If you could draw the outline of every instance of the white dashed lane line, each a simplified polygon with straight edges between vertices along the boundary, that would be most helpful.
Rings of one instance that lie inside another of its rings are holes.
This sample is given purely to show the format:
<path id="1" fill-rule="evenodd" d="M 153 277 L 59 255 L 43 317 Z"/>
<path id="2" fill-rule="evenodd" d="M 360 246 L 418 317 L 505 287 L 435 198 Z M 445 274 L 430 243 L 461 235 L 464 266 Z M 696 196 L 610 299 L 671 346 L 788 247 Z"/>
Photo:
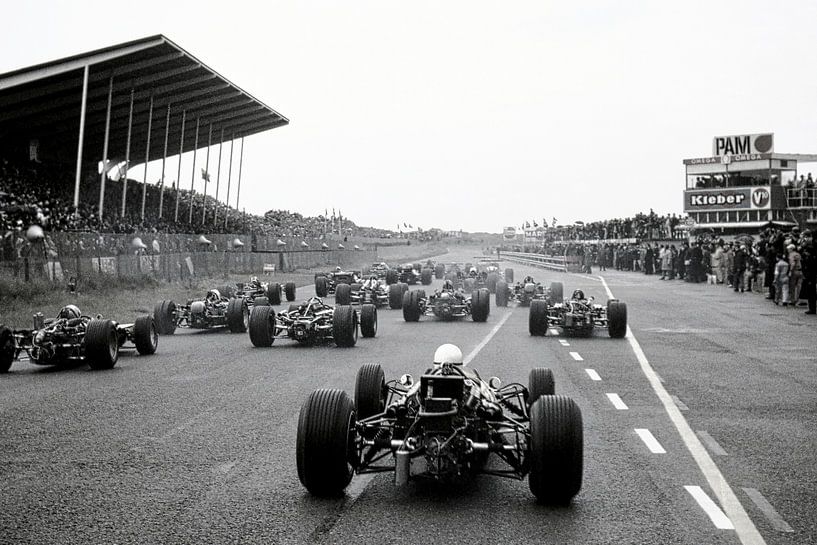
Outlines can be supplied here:
<path id="1" fill-rule="evenodd" d="M 648 429 L 635 429 L 635 431 L 645 444 L 650 451 L 655 454 L 662 454 L 666 453 L 666 451 L 659 442 L 654 436 Z"/>
<path id="2" fill-rule="evenodd" d="M 562 346 L 569 347 L 570 345 L 568 341 L 564 339 L 559 339 L 559 342 Z"/>
<path id="3" fill-rule="evenodd" d="M 599 374 L 593 369 L 587 368 L 585 370 L 589 377 L 594 381 L 600 381 L 602 380 Z"/>
<path id="4" fill-rule="evenodd" d="M 689 407 L 675 395 L 672 395 L 671 397 L 673 401 L 680 411 L 688 411 Z"/>
<path id="5" fill-rule="evenodd" d="M 743 490 L 764 514 L 772 525 L 777 531 L 790 533 L 794 532 L 793 528 L 784 520 L 774 508 L 758 490 L 753 488 L 743 488 Z"/>
<path id="6" fill-rule="evenodd" d="M 558 330 L 556 329 L 551 328 L 550 330 L 549 328 L 549 334 L 552 335 L 558 335 Z"/>
<path id="7" fill-rule="evenodd" d="M 717 529 L 734 529 L 733 523 L 711 498 L 705 493 L 701 487 L 697 486 L 692 486 L 686 485 L 684 487 L 696 501 L 709 517 Z"/>
<path id="8" fill-rule="evenodd" d="M 606 395 L 616 409 L 621 410 L 628 410 L 628 407 L 623 401 L 618 394 L 614 393 L 607 393 Z"/>
<path id="9" fill-rule="evenodd" d="M 712 454 L 720 456 L 724 456 L 729 455 L 710 434 L 703 430 L 698 430 L 697 435 L 706 446 Z"/>
<path id="10" fill-rule="evenodd" d="M 577 352 L 570 352 L 571 357 L 576 361 L 583 361 L 583 359 L 581 355 Z"/>

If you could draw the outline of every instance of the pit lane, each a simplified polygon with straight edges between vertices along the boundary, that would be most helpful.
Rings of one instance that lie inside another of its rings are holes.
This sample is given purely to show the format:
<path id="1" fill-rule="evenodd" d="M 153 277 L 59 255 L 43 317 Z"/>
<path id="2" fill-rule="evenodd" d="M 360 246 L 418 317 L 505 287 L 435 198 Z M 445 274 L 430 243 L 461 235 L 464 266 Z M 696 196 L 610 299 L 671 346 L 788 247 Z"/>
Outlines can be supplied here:
<path id="1" fill-rule="evenodd" d="M 125 355 L 111 372 L 91 372 L 85 366 L 57 371 L 15 362 L 9 375 L 0 377 L 0 542 L 27 543 L 423 542 L 655 543 L 741 543 L 737 531 L 719 529 L 686 487 L 699 487 L 710 499 L 716 497 L 648 382 L 628 341 L 610 339 L 600 330 L 594 338 L 528 336 L 526 308 L 492 309 L 488 322 L 405 323 L 399 311 L 380 310 L 377 339 L 360 339 L 356 348 L 302 347 L 280 340 L 270 349 L 253 348 L 246 335 L 184 331 L 161 339 L 157 354 L 149 359 Z M 420 482 L 397 490 L 386 475 L 354 480 L 346 497 L 321 501 L 305 494 L 295 472 L 294 445 L 298 411 L 307 394 L 318 387 L 340 387 L 352 393 L 357 366 L 365 362 L 381 362 L 388 378 L 423 372 L 438 344 L 453 342 L 470 355 L 504 317 L 505 322 L 474 356 L 471 365 L 484 375 L 525 383 L 531 366 L 548 366 L 554 370 L 558 392 L 572 396 L 582 409 L 585 426 L 585 472 L 583 489 L 568 509 L 537 506 L 525 483 L 486 477 L 455 487 Z M 711 455 L 766 544 L 814 542 L 815 470 L 810 451 L 817 442 L 813 425 L 815 378 L 813 360 L 803 359 L 814 324 L 798 313 L 784 313 L 754 295 L 739 296 L 713 286 L 658 282 L 654 277 L 612 271 L 603 274 L 613 293 L 629 305 L 629 325 L 666 390 L 689 409 L 682 412 L 694 431 L 705 431 L 728 455 Z M 539 281 L 564 281 L 566 295 L 577 287 L 604 302 L 604 285 L 595 277 L 554 273 L 513 265 L 517 277 L 530 273 Z M 746 490 L 757 490 L 793 532 L 776 523 Z M 647 429 L 666 452 L 654 454 L 635 429 Z M 444 261 L 473 261 L 473 250 L 445 255 Z M 615 409 L 607 394 L 617 393 L 628 409 Z M 299 300 L 313 292 L 298 288 Z M 593 380 L 587 369 L 597 372 L 601 380 Z"/>

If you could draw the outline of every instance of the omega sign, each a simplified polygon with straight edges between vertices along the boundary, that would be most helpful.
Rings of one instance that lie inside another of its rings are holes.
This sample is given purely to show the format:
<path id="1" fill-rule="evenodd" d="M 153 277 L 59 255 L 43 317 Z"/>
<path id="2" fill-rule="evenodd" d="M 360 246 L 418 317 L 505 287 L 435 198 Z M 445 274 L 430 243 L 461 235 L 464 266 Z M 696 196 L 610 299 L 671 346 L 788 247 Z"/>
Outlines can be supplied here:
<path id="1" fill-rule="evenodd" d="M 713 156 L 717 157 L 735 155 L 765 154 L 773 152 L 774 144 L 774 133 L 765 133 L 763 134 L 735 135 L 729 136 L 717 136 L 713 138 Z"/>

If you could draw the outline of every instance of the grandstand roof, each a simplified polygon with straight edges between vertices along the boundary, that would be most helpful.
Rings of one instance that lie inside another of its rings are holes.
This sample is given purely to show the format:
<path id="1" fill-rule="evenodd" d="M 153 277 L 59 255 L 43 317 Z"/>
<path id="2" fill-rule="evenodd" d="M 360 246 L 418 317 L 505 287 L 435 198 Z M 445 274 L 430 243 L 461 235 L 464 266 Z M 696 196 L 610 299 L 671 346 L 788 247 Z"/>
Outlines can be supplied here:
<path id="1" fill-rule="evenodd" d="M 207 146 L 209 124 L 213 126 L 213 143 L 218 143 L 222 128 L 226 140 L 250 135 L 288 124 L 289 120 L 213 70 L 163 35 L 157 35 L 13 71 L 0 75 L 0 143 L 13 140 L 21 143 L 37 137 L 42 148 L 67 157 L 76 153 L 81 108 L 84 67 L 89 66 L 89 79 L 83 155 L 88 162 L 102 160 L 109 82 L 113 76 L 113 91 L 108 157 L 120 161 L 125 155 L 131 88 L 135 92 L 130 155 L 132 164 L 144 161 L 150 97 L 154 99 L 151 134 L 150 160 L 162 158 L 168 104 L 171 108 L 168 155 L 178 154 L 182 113 L 186 109 L 183 151 L 190 151 L 194 148 L 196 119 L 200 119 L 198 148 Z"/>

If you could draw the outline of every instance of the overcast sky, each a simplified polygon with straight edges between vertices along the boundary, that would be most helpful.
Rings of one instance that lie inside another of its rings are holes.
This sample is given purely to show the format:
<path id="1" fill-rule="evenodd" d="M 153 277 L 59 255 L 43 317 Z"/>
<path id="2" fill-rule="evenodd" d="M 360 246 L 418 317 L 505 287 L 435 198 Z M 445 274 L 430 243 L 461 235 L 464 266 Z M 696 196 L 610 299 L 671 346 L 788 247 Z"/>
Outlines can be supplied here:
<path id="1" fill-rule="evenodd" d="M 17 2 L 3 8 L 4 30 L 0 35 L 0 73 L 160 32 L 227 78 L 289 118 L 291 125 L 246 139 L 241 206 L 257 214 L 275 208 L 315 215 L 333 207 L 359 224 L 391 228 L 404 221 L 416 226 L 499 232 L 503 226 L 554 217 L 561 223 L 630 216 L 652 208 L 659 213 L 682 213 L 683 158 L 710 156 L 712 136 L 774 131 L 776 152 L 817 154 L 817 2 L 717 1 L 451 1 L 336 1 L 190 2 L 43 1 Z M 189 159 L 185 158 L 182 177 L 189 181 Z"/>

